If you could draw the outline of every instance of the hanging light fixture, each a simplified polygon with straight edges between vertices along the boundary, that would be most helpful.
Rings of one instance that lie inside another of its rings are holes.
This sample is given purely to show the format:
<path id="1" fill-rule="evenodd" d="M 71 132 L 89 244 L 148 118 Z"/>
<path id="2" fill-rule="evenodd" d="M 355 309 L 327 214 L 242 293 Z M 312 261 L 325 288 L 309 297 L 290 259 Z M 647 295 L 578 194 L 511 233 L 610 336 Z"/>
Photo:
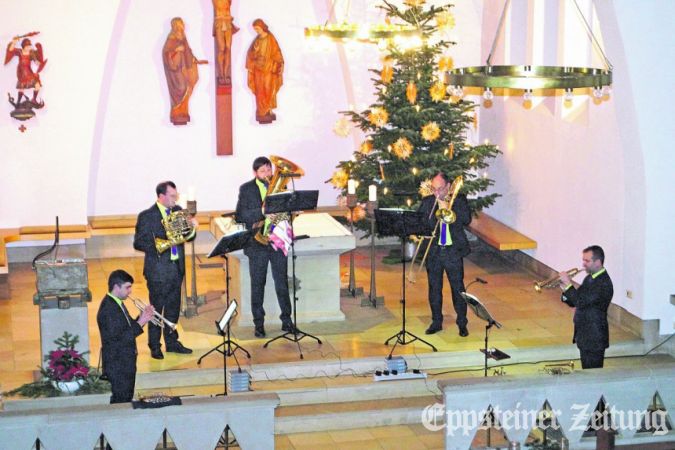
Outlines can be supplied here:
<path id="1" fill-rule="evenodd" d="M 418 27 L 408 24 L 393 24 L 387 23 L 373 24 L 349 22 L 346 20 L 340 23 L 328 23 L 331 17 L 334 17 L 335 7 L 337 0 L 333 0 L 329 14 L 329 19 L 322 25 L 318 25 L 304 28 L 304 35 L 308 38 L 326 38 L 337 42 L 356 41 L 366 43 L 380 43 L 387 40 L 394 39 L 420 39 L 422 35 Z M 349 11 L 350 4 L 348 2 L 347 11 Z"/>
<path id="2" fill-rule="evenodd" d="M 457 93 L 464 87 L 475 87 L 484 88 L 484 98 L 492 98 L 494 88 L 523 89 L 526 99 L 531 99 L 533 90 L 548 89 L 565 89 L 564 97 L 566 101 L 573 99 L 573 88 L 593 88 L 593 94 L 596 98 L 600 98 L 607 93 L 612 82 L 612 66 L 599 44 L 581 11 L 576 0 L 573 0 L 592 42 L 596 46 L 603 58 L 606 68 L 555 66 L 517 65 L 492 65 L 491 61 L 504 21 L 510 0 L 506 0 L 488 58 L 485 66 L 464 67 L 451 70 L 445 73 L 445 82 L 450 86 L 449 91 Z"/>

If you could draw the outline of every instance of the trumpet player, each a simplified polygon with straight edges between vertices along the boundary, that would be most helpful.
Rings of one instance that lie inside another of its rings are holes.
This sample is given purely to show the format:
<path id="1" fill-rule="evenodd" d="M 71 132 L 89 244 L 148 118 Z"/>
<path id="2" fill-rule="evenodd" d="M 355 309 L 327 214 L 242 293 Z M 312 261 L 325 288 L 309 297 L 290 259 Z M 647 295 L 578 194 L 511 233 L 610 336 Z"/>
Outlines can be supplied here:
<path id="1" fill-rule="evenodd" d="M 442 309 L 443 299 L 443 275 L 446 274 L 451 288 L 453 305 L 456 315 L 456 323 L 458 327 L 460 336 L 464 337 L 468 336 L 467 322 L 467 305 L 461 294 L 465 289 L 464 284 L 464 275 L 463 258 L 470 253 L 470 247 L 463 228 L 471 222 L 471 214 L 466 196 L 462 194 L 458 194 L 451 209 L 454 213 L 454 220 L 449 223 L 440 218 L 436 219 L 436 211 L 440 209 L 449 211 L 448 196 L 450 185 L 448 175 L 439 171 L 432 179 L 432 186 L 434 194 L 423 198 L 418 210 L 424 213 L 428 219 L 429 229 L 436 231 L 429 243 L 430 246 L 426 263 L 429 289 L 429 301 L 432 317 L 432 321 L 425 334 L 434 334 L 442 329 L 443 317 Z"/>
<path id="2" fill-rule="evenodd" d="M 559 273 L 562 292 L 561 300 L 569 306 L 576 308 L 574 315 L 574 334 L 573 341 L 579 349 L 582 369 L 603 368 L 605 349 L 609 347 L 609 334 L 607 318 L 607 311 L 613 296 L 613 284 L 604 266 L 604 250 L 599 246 L 593 245 L 583 249 L 582 260 L 583 267 L 587 274 L 579 288 L 575 288 L 568 273 L 563 271 Z"/>
<path id="3" fill-rule="evenodd" d="M 102 354 L 103 374 L 107 376 L 111 384 L 112 392 L 110 403 L 117 403 L 130 402 L 133 397 L 135 382 L 137 351 L 135 338 L 143 332 L 143 326 L 153 318 L 154 310 L 152 306 L 146 307 L 137 319 L 132 319 L 124 303 L 132 291 L 133 277 L 123 270 L 114 270 L 108 278 L 108 292 L 101 302 L 97 315 L 97 322 L 102 344 Z"/>
<path id="4" fill-rule="evenodd" d="M 182 281 L 185 274 L 185 259 L 184 242 L 189 242 L 195 238 L 198 222 L 194 217 L 190 219 L 193 228 L 188 235 L 183 237 L 181 243 L 172 242 L 170 249 L 161 253 L 157 248 L 156 239 L 167 240 L 167 231 L 162 221 L 174 212 L 182 210 L 180 206 L 176 204 L 178 197 L 176 186 L 172 181 L 163 181 L 156 186 L 157 202 L 139 214 L 136 225 L 133 245 L 135 249 L 145 253 L 143 274 L 146 279 L 149 292 L 149 301 L 156 311 L 176 325 L 179 319 Z M 178 333 L 168 327 L 164 327 L 163 332 L 167 352 L 187 354 L 193 351 L 181 344 Z M 149 325 L 148 340 L 152 358 L 157 359 L 164 359 L 161 347 L 160 338 L 162 334 L 162 328 L 152 323 Z"/>

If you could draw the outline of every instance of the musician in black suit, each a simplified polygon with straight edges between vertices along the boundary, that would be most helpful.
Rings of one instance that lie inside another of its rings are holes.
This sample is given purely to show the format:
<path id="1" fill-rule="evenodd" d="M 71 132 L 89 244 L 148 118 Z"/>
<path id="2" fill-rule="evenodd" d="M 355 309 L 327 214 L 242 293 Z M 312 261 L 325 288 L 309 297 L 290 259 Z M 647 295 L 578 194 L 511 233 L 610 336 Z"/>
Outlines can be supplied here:
<path id="1" fill-rule="evenodd" d="M 185 257 L 184 244 L 173 245 L 169 250 L 159 253 L 155 245 L 155 238 L 167 239 L 166 231 L 162 223 L 162 219 L 171 213 L 183 209 L 177 205 L 178 195 L 175 184 L 170 181 L 160 182 L 156 187 L 157 202 L 139 214 L 136 225 L 134 240 L 134 248 L 145 253 L 143 274 L 146 279 L 149 292 L 149 299 L 154 308 L 168 320 L 174 323 L 178 322 L 180 311 L 181 291 L 182 283 L 185 272 Z M 178 339 L 178 333 L 165 326 L 164 331 L 164 339 L 167 352 L 190 354 L 192 350 L 182 345 Z M 155 359 L 163 359 L 160 340 L 162 328 L 153 324 L 149 324 L 148 343 L 151 350 L 151 356 Z M 191 218 L 193 229 L 189 235 L 184 238 L 187 242 L 195 238 L 198 223 L 196 219 Z"/>
<path id="2" fill-rule="evenodd" d="M 568 273 L 560 272 L 560 284 L 562 291 L 561 300 L 568 305 L 576 308 L 574 316 L 574 334 L 573 341 L 579 349 L 582 369 L 603 368 L 605 349 L 609 347 L 609 330 L 607 318 L 607 311 L 613 296 L 613 284 L 604 266 L 604 251 L 600 246 L 594 245 L 583 249 L 582 264 L 587 274 L 579 288 L 575 288 Z"/>
<path id="3" fill-rule="evenodd" d="M 251 305 L 256 337 L 265 337 L 264 321 L 265 313 L 263 304 L 268 264 L 271 265 L 274 284 L 281 313 L 282 331 L 293 331 L 294 325 L 291 318 L 291 308 L 287 278 L 288 264 L 287 257 L 283 252 L 275 250 L 270 244 L 264 245 L 252 238 L 243 253 L 249 258 L 249 267 L 251 286 Z M 269 229 L 269 221 L 273 218 L 271 214 L 265 217 L 263 209 L 263 203 L 273 171 L 271 161 L 265 157 L 259 157 L 254 160 L 253 165 L 254 178 L 240 186 L 236 211 L 237 221 L 245 223 L 247 228 L 255 234 L 261 226 Z"/>
<path id="4" fill-rule="evenodd" d="M 451 287 L 453 306 L 456 313 L 456 321 L 459 331 L 459 335 L 463 337 L 468 336 L 467 322 L 467 305 L 460 293 L 465 292 L 463 258 L 470 253 L 470 247 L 463 228 L 471 222 L 471 212 L 465 195 L 459 193 L 452 207 L 456 218 L 453 223 L 447 224 L 442 221 L 438 225 L 435 237 L 431 242 L 426 262 L 426 266 L 429 288 L 429 301 L 432 317 L 432 321 L 425 334 L 434 334 L 442 329 L 443 317 L 442 309 L 443 297 L 443 275 L 446 274 Z M 428 221 L 429 236 L 439 220 L 434 216 L 438 208 L 448 208 L 446 199 L 450 185 L 448 176 L 440 171 L 431 181 L 434 194 L 424 197 L 417 211 L 423 212 Z"/>
<path id="5" fill-rule="evenodd" d="M 102 344 L 102 352 L 103 374 L 107 376 L 111 384 L 112 392 L 110 403 L 117 403 L 130 402 L 133 397 L 135 382 L 137 351 L 135 338 L 143 332 L 142 327 L 152 319 L 155 310 L 150 304 L 137 318 L 132 319 L 123 302 L 131 293 L 133 281 L 132 276 L 123 270 L 115 270 L 110 275 L 108 281 L 108 293 L 101 302 L 97 315 L 97 322 Z"/>

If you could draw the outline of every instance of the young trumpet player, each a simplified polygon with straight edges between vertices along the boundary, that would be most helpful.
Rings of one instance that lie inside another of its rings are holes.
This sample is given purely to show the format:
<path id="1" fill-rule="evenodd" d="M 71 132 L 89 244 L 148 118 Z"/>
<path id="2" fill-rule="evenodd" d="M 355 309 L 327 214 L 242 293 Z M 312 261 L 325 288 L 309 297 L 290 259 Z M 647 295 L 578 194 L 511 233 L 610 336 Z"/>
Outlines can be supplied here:
<path id="1" fill-rule="evenodd" d="M 130 402 L 133 397 L 135 382 L 137 353 L 136 337 L 143 333 L 143 326 L 154 318 L 155 312 L 154 308 L 150 305 L 143 310 L 138 318 L 132 319 L 123 301 L 128 298 L 132 289 L 133 277 L 123 270 L 115 270 L 110 275 L 108 281 L 108 292 L 101 302 L 97 315 L 97 321 L 102 343 L 102 353 L 103 373 L 111 383 L 112 393 L 110 403 L 117 403 Z"/>

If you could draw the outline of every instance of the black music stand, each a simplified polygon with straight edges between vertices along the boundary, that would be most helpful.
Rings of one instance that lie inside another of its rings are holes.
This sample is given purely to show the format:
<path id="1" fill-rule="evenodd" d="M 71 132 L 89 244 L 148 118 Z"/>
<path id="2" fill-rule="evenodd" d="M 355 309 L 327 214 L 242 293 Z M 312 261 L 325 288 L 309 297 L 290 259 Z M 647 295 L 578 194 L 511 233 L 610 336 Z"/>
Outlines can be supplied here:
<path id="1" fill-rule="evenodd" d="M 240 349 L 250 360 L 250 353 L 244 348 L 230 339 L 230 316 L 225 324 L 223 320 L 227 314 L 231 305 L 229 287 L 230 282 L 229 263 L 228 253 L 242 249 L 247 245 L 251 237 L 251 231 L 239 231 L 239 232 L 222 236 L 216 245 L 207 256 L 208 259 L 217 256 L 223 256 L 225 260 L 226 276 L 226 310 L 223 316 L 220 320 L 215 322 L 218 333 L 223 337 L 223 342 L 210 350 L 198 359 L 197 364 L 200 365 L 203 358 L 216 351 L 223 355 L 225 383 L 225 395 L 227 395 L 226 378 L 226 357 L 230 356 L 234 356 L 237 366 L 240 368 L 235 352 Z M 234 305 L 237 300 L 233 299 Z"/>
<path id="2" fill-rule="evenodd" d="M 299 190 L 297 191 L 288 191 L 277 194 L 270 195 L 265 198 L 264 209 L 265 214 L 284 213 L 289 213 L 291 229 L 294 217 L 294 212 L 316 209 L 319 192 L 318 190 Z M 292 232 L 291 241 L 292 283 L 293 287 L 293 329 L 267 341 L 263 346 L 265 349 L 271 343 L 280 339 L 285 339 L 297 344 L 300 355 L 300 360 L 304 358 L 299 342 L 303 337 L 308 337 L 316 340 L 320 345 L 322 342 L 318 337 L 302 331 L 297 326 L 297 294 L 295 260 L 296 262 L 295 248 L 294 244 L 298 238 Z"/>
<path id="3" fill-rule="evenodd" d="M 485 329 L 485 347 L 479 351 L 484 354 L 484 376 L 487 377 L 488 359 L 493 359 L 497 361 L 510 358 L 509 355 L 495 348 L 489 348 L 488 343 L 489 330 L 494 325 L 499 329 L 503 326 L 493 318 L 483 304 L 474 295 L 464 292 L 461 295 L 477 317 L 487 322 Z"/>
<path id="4" fill-rule="evenodd" d="M 422 235 L 428 233 L 428 226 L 427 219 L 424 213 L 399 209 L 379 209 L 375 209 L 375 217 L 378 233 L 383 236 L 397 236 L 401 238 L 402 280 L 402 327 L 400 331 L 386 340 L 384 344 L 388 345 L 391 340 L 397 339 L 388 356 L 390 360 L 397 344 L 406 345 L 415 341 L 419 341 L 431 347 L 435 353 L 438 349 L 433 345 L 425 340 L 411 333 L 406 330 L 406 281 L 405 242 L 408 236 L 413 234 Z"/>

